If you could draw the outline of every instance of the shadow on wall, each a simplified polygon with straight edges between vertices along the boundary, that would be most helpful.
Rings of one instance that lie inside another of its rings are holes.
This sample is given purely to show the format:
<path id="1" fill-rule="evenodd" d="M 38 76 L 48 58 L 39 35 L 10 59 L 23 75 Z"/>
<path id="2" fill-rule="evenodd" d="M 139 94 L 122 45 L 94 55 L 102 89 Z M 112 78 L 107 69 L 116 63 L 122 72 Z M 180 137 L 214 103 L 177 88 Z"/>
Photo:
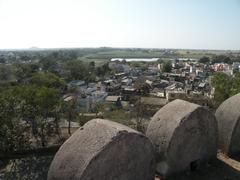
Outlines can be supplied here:
<path id="1" fill-rule="evenodd" d="M 191 172 L 186 172 L 179 174 L 170 176 L 165 179 L 166 180 L 239 180 L 240 178 L 240 171 L 236 170 L 232 167 L 229 165 L 218 159 L 214 159 L 216 160 L 213 160 L 207 164 L 203 166 L 195 171 L 190 173 Z"/>
<path id="2" fill-rule="evenodd" d="M 41 157 L 35 156 L 30 156 L 30 157 L 18 159 L 10 160 L 6 169 L 4 173 L 3 171 L 4 175 L 0 176 L 0 179 L 9 180 L 17 179 L 24 180 L 32 180 L 30 179 L 39 180 L 45 180 L 47 179 L 47 175 L 48 169 L 53 158 L 53 156 L 39 156 Z"/>

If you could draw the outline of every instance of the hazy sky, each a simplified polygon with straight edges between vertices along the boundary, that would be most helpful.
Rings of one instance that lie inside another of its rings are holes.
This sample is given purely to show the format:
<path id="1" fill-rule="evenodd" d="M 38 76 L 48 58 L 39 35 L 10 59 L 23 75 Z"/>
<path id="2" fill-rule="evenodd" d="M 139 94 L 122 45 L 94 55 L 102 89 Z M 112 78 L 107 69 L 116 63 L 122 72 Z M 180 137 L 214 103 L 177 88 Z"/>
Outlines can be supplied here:
<path id="1" fill-rule="evenodd" d="M 70 47 L 100 47 L 104 46 L 113 47 L 135 47 L 158 48 L 187 48 L 220 49 L 240 49 L 240 0 L 0 0 L 0 48 L 25 48 L 34 47 L 47 48 Z"/>

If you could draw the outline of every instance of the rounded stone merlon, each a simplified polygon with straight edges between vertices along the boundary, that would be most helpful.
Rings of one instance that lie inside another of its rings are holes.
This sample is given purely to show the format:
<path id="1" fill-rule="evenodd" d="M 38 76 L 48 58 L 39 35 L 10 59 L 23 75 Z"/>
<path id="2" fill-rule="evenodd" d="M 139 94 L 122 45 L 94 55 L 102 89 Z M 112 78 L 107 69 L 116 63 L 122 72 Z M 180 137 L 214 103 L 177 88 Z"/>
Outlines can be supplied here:
<path id="1" fill-rule="evenodd" d="M 154 180 L 155 172 L 155 168 L 154 149 L 149 139 L 142 134 L 128 127 L 108 120 L 95 119 L 88 122 L 81 128 L 76 131 L 61 147 L 55 156 L 51 164 L 48 174 L 48 180 Z"/>
<path id="2" fill-rule="evenodd" d="M 240 93 L 238 94 L 233 96 L 228 99 L 221 104 L 218 108 L 215 114 L 216 118 L 218 122 L 218 130 L 219 144 L 218 142 L 219 147 L 225 154 L 230 155 L 240 152 L 240 143 L 239 139 L 240 135 Z"/>
<path id="3" fill-rule="evenodd" d="M 213 114 L 208 111 L 201 106 L 178 99 L 169 103 L 160 109 L 153 117 L 148 126 L 146 134 L 155 146 L 157 166 L 156 170 L 160 175 L 165 176 L 175 173 L 193 168 L 200 162 L 204 162 L 211 158 L 215 158 L 217 151 L 217 123 L 215 118 Z"/>

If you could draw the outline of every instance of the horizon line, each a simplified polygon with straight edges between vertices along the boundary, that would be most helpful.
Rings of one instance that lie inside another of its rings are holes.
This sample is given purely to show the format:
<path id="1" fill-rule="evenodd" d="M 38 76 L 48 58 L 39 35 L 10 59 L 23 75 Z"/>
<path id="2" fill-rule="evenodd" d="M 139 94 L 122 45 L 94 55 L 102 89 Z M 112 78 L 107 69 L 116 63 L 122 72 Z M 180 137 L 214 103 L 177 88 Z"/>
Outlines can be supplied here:
<path id="1" fill-rule="evenodd" d="M 240 49 L 216 49 L 198 48 L 159 48 L 139 47 L 126 47 L 102 46 L 97 47 L 91 46 L 93 47 L 38 47 L 20 48 L 0 48 L 0 51 L 6 51 L 23 50 L 49 50 L 66 49 L 99 49 L 103 48 L 116 49 L 151 49 L 168 50 L 194 50 L 211 51 L 240 51 Z"/>

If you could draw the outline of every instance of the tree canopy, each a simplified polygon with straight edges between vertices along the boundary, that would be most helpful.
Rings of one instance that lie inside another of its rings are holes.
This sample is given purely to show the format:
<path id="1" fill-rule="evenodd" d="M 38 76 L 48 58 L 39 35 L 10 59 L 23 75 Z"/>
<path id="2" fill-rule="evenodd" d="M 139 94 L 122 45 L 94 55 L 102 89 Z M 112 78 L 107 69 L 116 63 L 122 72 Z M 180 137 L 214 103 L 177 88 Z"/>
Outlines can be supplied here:
<path id="1" fill-rule="evenodd" d="M 162 71 L 165 72 L 171 72 L 172 68 L 171 61 L 168 61 L 163 63 Z"/>
<path id="2" fill-rule="evenodd" d="M 95 79 L 95 64 L 94 64 L 90 62 L 90 64 L 77 60 L 73 60 L 75 61 L 71 61 L 66 64 L 66 68 L 70 71 L 70 75 L 69 80 L 79 80 L 94 81 Z"/>
<path id="3" fill-rule="evenodd" d="M 212 58 L 212 61 L 213 65 L 215 63 L 223 63 L 232 64 L 232 59 L 229 57 L 225 55 L 217 55 Z"/>
<path id="4" fill-rule="evenodd" d="M 25 86 L 10 87 L 0 93 L 0 151 L 13 151 L 21 149 L 25 149 L 30 146 L 30 142 L 31 134 L 40 142 L 42 146 L 46 145 L 46 140 L 47 136 L 50 132 L 48 128 L 47 129 L 49 122 L 46 120 L 55 109 L 58 105 L 59 101 L 59 92 L 55 89 L 42 86 L 30 85 L 23 85 Z"/>
<path id="5" fill-rule="evenodd" d="M 50 88 L 62 89 L 66 86 L 66 82 L 54 74 L 49 72 L 36 72 L 38 73 L 34 73 L 31 78 L 30 83 L 33 84 L 37 85 L 38 86 L 44 86 Z"/>
<path id="6" fill-rule="evenodd" d="M 231 77 L 226 74 L 222 73 L 217 73 L 213 76 L 212 80 L 212 84 L 215 89 L 214 98 L 215 103 L 217 106 L 219 105 L 225 100 L 234 95 L 238 93 L 240 93 L 240 74 L 239 72 L 235 74 L 234 77 Z"/>
<path id="7" fill-rule="evenodd" d="M 204 57 L 200 58 L 198 62 L 201 63 L 206 64 L 204 63 L 209 63 L 210 62 L 210 58 L 206 56 L 202 56 Z"/>

